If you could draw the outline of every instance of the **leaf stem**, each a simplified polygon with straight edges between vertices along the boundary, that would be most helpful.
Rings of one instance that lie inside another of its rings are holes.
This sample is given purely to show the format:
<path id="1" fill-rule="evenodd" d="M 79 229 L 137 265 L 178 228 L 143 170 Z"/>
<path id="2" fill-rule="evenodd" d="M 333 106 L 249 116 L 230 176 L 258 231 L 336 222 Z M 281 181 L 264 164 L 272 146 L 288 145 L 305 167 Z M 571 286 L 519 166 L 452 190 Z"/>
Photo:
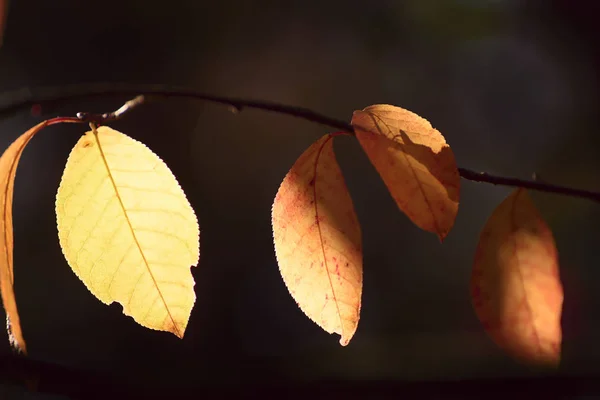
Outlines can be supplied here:
<path id="1" fill-rule="evenodd" d="M 354 129 L 350 123 L 318 113 L 308 108 L 291 106 L 273 102 L 212 95 L 189 88 L 173 87 L 164 85 L 104 83 L 100 84 L 72 85 L 57 87 L 35 88 L 24 88 L 17 91 L 4 93 L 0 97 L 0 111 L 0 118 L 13 114 L 25 108 L 38 105 L 42 103 L 58 103 L 83 98 L 125 96 L 137 96 L 115 111 L 104 114 L 78 113 L 77 118 L 82 122 L 93 122 L 98 124 L 118 119 L 137 106 L 143 103 L 146 97 L 173 98 L 186 98 L 210 102 L 225 105 L 238 112 L 245 108 L 254 109 L 282 114 L 330 127 L 347 133 L 354 134 Z M 464 179 L 476 182 L 482 182 L 497 185 L 519 187 L 538 191 L 583 198 L 600 203 L 600 192 L 596 192 L 572 188 L 536 181 L 490 175 L 484 172 L 480 173 L 464 168 L 459 168 L 460 176 Z"/>

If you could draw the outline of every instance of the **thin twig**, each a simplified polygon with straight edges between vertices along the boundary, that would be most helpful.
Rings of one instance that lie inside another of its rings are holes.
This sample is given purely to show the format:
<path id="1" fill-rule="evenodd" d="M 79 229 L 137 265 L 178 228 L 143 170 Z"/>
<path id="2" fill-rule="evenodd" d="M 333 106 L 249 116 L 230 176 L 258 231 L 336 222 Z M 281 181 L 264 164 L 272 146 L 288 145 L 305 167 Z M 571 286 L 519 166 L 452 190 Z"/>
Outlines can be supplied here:
<path id="1" fill-rule="evenodd" d="M 186 98 L 226 105 L 237 111 L 249 108 L 283 114 L 316 123 L 349 133 L 354 134 L 354 129 L 350 123 L 323 115 L 307 108 L 290 106 L 272 102 L 211 95 L 189 88 L 182 88 L 160 85 L 116 84 L 104 84 L 80 85 L 32 89 L 25 88 L 18 91 L 5 93 L 0 98 L 9 99 L 0 103 L 0 117 L 9 115 L 22 109 L 43 103 L 70 101 L 77 99 L 104 96 L 127 96 L 138 95 L 113 113 L 101 114 L 79 113 L 78 117 L 84 122 L 91 122 L 99 124 L 117 119 L 133 108 L 144 101 L 144 96 L 171 98 Z M 459 168 L 459 172 L 462 178 L 468 180 L 506 186 L 520 187 L 538 191 L 588 199 L 600 203 L 600 193 L 586 190 L 582 190 L 535 181 L 496 176 L 485 173 L 480 173 L 464 168 Z"/>
<path id="2" fill-rule="evenodd" d="M 120 96 L 134 96 L 142 94 L 146 96 L 172 98 L 186 98 L 226 105 L 239 112 L 246 108 L 268 111 L 287 115 L 317 123 L 347 132 L 352 132 L 352 126 L 347 122 L 322 115 L 306 108 L 283 105 L 278 103 L 272 102 L 211 95 L 192 89 L 160 85 L 140 84 L 115 84 L 68 85 L 60 87 L 40 88 L 25 88 L 12 92 L 7 92 L 1 95 L 0 99 L 7 99 L 0 102 L 0 117 L 8 116 L 26 108 L 43 103 L 55 103 L 84 98 Z"/>
<path id="3" fill-rule="evenodd" d="M 585 198 L 593 201 L 600 202 L 600 193 L 584 190 L 570 188 L 538 181 L 532 181 L 506 177 L 496 176 L 483 172 L 479 173 L 463 168 L 458 168 L 462 178 L 476 182 L 483 182 L 498 185 L 511 186 L 552 193 L 565 195 L 575 197 Z"/>

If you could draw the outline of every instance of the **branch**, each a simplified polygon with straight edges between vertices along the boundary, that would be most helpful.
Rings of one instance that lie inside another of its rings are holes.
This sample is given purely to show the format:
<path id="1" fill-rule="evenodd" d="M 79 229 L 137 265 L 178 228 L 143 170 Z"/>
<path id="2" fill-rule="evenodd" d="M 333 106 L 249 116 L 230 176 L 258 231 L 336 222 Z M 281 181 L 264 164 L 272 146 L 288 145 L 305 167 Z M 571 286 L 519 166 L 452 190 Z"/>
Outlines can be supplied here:
<path id="1" fill-rule="evenodd" d="M 350 123 L 323 115 L 307 108 L 290 106 L 272 102 L 211 95 L 189 88 L 182 88 L 160 85 L 138 84 L 112 84 L 103 84 L 73 85 L 69 86 L 31 89 L 26 88 L 13 92 L 3 93 L 2 98 L 7 100 L 0 103 L 0 117 L 10 115 L 28 107 L 37 106 L 41 103 L 54 103 L 84 98 L 114 96 L 137 96 L 115 112 L 104 114 L 78 113 L 77 117 L 83 122 L 100 124 L 118 119 L 131 109 L 144 101 L 144 97 L 175 98 L 186 98 L 210 102 L 230 106 L 236 113 L 246 108 L 283 114 L 316 123 L 349 133 L 354 135 L 354 128 Z M 485 173 L 480 173 L 464 168 L 459 168 L 460 176 L 464 179 L 477 182 L 482 182 L 498 185 L 518 187 L 539 191 L 583 198 L 600 203 L 600 193 L 586 190 L 582 190 L 535 181 L 496 176 Z"/>
<path id="2" fill-rule="evenodd" d="M 59 87 L 29 89 L 25 88 L 12 92 L 5 92 L 0 98 L 7 99 L 0 102 L 0 117 L 11 115 L 23 109 L 45 103 L 55 103 L 85 98 L 115 96 L 134 96 L 142 94 L 147 97 L 180 98 L 186 98 L 226 105 L 239 112 L 246 108 L 268 111 L 291 116 L 317 123 L 347 132 L 353 132 L 352 127 L 349 123 L 322 115 L 306 108 L 289 106 L 271 102 L 210 95 L 193 89 L 160 85 L 140 84 L 118 84 L 109 84 L 71 85 Z"/>
<path id="3" fill-rule="evenodd" d="M 600 193 L 584 190 L 570 188 L 537 181 L 520 180 L 521 179 L 496 176 L 483 172 L 479 173 L 463 168 L 459 168 L 459 172 L 462 178 L 476 182 L 482 182 L 499 185 L 518 187 L 534 190 L 576 197 L 585 198 L 600 203 Z"/>

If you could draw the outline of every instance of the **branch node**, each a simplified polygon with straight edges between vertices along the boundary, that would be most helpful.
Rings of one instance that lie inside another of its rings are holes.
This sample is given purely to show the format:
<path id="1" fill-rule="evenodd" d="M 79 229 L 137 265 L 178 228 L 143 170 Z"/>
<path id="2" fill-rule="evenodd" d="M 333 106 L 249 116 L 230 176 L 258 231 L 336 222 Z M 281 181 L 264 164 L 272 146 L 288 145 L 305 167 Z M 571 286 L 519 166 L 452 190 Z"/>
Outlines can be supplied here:
<path id="1" fill-rule="evenodd" d="M 78 112 L 75 116 L 83 122 L 96 125 L 100 125 L 116 120 L 120 118 L 125 114 L 141 104 L 145 101 L 145 97 L 143 95 L 139 95 L 134 98 L 128 101 L 115 111 L 107 113 L 100 114 L 96 114 L 87 112 Z"/>

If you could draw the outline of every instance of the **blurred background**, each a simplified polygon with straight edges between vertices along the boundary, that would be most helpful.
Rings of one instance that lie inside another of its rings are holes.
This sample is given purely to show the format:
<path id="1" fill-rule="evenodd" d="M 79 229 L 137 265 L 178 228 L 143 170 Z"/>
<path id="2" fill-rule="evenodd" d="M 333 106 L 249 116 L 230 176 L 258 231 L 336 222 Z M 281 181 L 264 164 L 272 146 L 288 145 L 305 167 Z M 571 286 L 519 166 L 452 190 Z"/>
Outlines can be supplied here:
<path id="1" fill-rule="evenodd" d="M 122 314 L 121 305 L 105 306 L 92 296 L 67 265 L 58 243 L 54 199 L 67 156 L 85 128 L 81 126 L 56 126 L 46 129 L 29 144 L 18 169 L 14 199 L 16 296 L 30 357 L 66 366 L 100 371 L 148 386 L 185 388 L 206 384 L 307 383 L 328 380 L 359 381 L 429 381 L 522 377 L 538 374 L 504 355 L 484 333 L 471 307 L 468 286 L 477 237 L 489 215 L 511 190 L 462 180 L 460 209 L 455 227 L 442 245 L 435 236 L 418 230 L 397 208 L 355 139 L 336 140 L 335 147 L 362 226 L 364 253 L 364 289 L 360 324 L 349 346 L 340 348 L 337 335 L 328 335 L 303 315 L 285 288 L 275 261 L 270 224 L 271 204 L 282 178 L 304 149 L 331 129 L 289 117 L 249 110 L 234 115 L 224 106 L 173 99 L 144 105 L 111 126 L 146 144 L 170 166 L 197 212 L 201 229 L 200 265 L 193 269 L 197 298 L 184 339 L 143 328 Z M 0 102 L 8 104 L 17 89 L 99 82 L 155 83 L 184 86 L 215 94 L 259 99 L 306 107 L 349 122 L 353 111 L 375 103 L 396 104 L 422 115 L 444 134 L 462 168 L 528 179 L 535 172 L 544 181 L 600 192 L 599 77 L 599 2 L 494 0 L 284 1 L 231 1 L 173 0 L 166 2 L 135 0 L 12 0 L 9 5 L 0 60 Z M 600 291 L 600 267 L 597 256 L 600 206 L 589 201 L 540 193 L 531 194 L 553 231 L 559 251 L 564 292 L 562 377 L 600 374 Z M 18 135 L 44 118 L 84 111 L 104 112 L 116 109 L 128 98 L 112 97 L 42 106 L 40 117 L 23 110 L 0 120 L 0 148 L 5 149 Z M 11 352 L 4 330 L 0 334 L 0 355 Z"/>

